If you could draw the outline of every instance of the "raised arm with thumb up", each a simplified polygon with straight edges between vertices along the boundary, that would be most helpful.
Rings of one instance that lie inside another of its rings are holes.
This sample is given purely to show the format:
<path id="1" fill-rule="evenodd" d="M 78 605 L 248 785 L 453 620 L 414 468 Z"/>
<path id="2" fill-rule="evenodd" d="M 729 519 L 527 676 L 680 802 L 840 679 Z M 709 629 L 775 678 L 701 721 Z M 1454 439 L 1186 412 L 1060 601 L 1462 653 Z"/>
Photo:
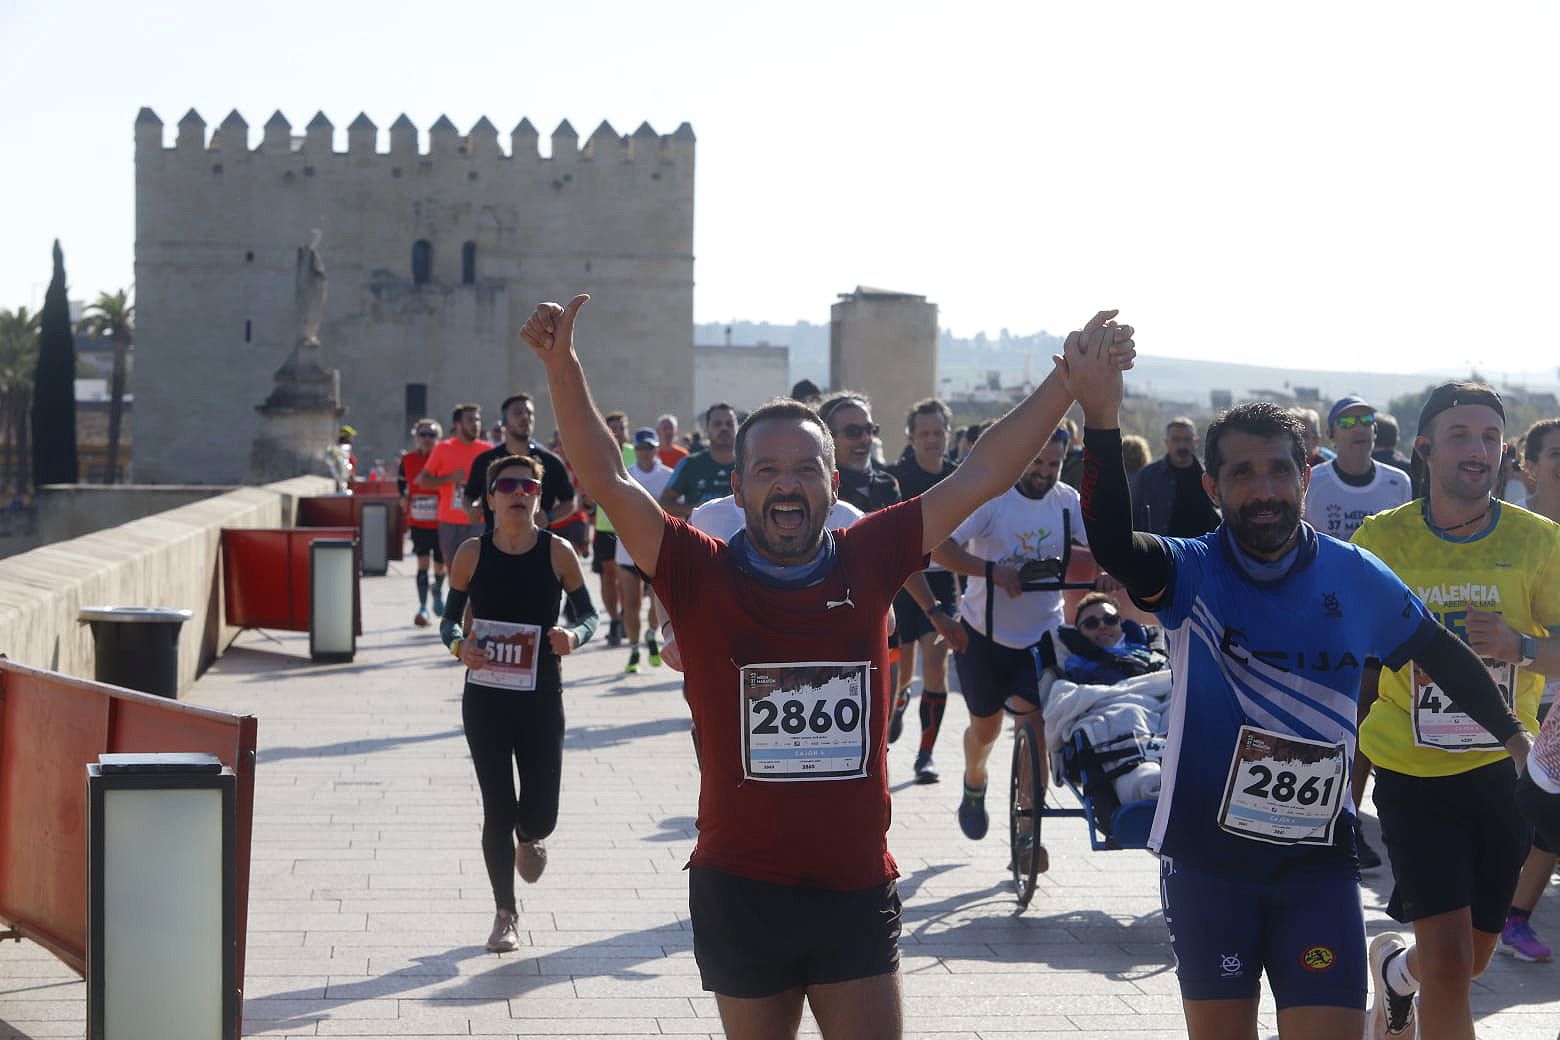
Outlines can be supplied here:
<path id="1" fill-rule="evenodd" d="M 521 337 L 545 367 L 552 402 L 563 444 L 580 486 L 610 516 L 624 546 L 648 578 L 652 576 L 658 555 L 666 517 L 657 503 L 625 470 L 620 449 L 591 396 L 575 346 L 575 329 L 581 310 L 591 296 L 579 293 L 565 306 L 550 301 L 539 304 L 521 331 Z"/>

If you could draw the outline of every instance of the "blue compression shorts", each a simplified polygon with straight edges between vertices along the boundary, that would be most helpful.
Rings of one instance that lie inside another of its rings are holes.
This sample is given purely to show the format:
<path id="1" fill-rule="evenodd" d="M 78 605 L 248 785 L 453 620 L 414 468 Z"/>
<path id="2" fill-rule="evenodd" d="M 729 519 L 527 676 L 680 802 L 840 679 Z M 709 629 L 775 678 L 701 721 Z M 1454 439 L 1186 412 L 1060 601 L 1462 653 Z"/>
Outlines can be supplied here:
<path id="1" fill-rule="evenodd" d="M 1368 968 L 1358 876 L 1351 865 L 1316 873 L 1292 873 L 1280 879 L 1257 880 L 1193 868 L 1164 856 L 1161 860 L 1161 900 L 1177 963 L 1177 975 L 1184 1000 L 1248 999 L 1260 996 L 1260 976 L 1266 971 L 1278 1010 L 1309 1005 L 1365 1009 Z"/>

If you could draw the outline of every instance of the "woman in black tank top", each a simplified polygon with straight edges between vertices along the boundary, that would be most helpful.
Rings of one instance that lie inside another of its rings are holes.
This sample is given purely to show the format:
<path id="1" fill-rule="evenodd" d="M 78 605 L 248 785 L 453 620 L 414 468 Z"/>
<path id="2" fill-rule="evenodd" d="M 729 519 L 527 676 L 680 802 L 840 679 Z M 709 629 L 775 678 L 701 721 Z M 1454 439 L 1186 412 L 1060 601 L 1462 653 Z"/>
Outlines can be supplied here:
<path id="1" fill-rule="evenodd" d="M 462 543 L 450 565 L 450 594 L 440 632 L 448 647 L 467 667 L 462 704 L 463 725 L 482 796 L 484 820 L 481 844 L 498 911 L 486 948 L 498 953 L 517 947 L 514 872 L 534 883 L 547 865 L 544 842 L 557 823 L 564 728 L 560 659 L 591 637 L 596 621 L 577 556 L 570 543 L 538 528 L 535 521 L 542 471 L 538 461 L 521 455 L 496 460 L 489 468 L 487 500 L 495 518 L 494 531 Z M 561 600 L 566 592 L 577 624 L 567 628 L 558 625 Z"/>

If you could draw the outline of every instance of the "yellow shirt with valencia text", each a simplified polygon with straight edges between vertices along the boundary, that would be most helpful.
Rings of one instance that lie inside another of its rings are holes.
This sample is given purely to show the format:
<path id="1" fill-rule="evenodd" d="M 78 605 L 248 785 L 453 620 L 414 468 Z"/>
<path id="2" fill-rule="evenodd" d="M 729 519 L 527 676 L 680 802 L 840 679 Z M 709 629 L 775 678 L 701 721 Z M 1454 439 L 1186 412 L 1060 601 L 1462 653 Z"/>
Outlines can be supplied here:
<path id="1" fill-rule="evenodd" d="M 1560 524 L 1498 500 L 1492 507 L 1493 517 L 1481 532 L 1461 539 L 1434 531 L 1425 520 L 1425 500 L 1418 499 L 1368 518 L 1350 540 L 1379 557 L 1420 598 L 1433 616 L 1466 642 L 1465 621 L 1469 607 L 1499 614 L 1519 634 L 1543 636 L 1560 624 Z M 1381 671 L 1378 697 L 1359 729 L 1359 747 L 1377 766 L 1408 775 L 1431 778 L 1467 772 L 1507 757 L 1491 736 L 1451 707 L 1449 700 L 1413 662 L 1395 671 Z M 1484 660 L 1525 728 L 1538 730 L 1536 715 L 1545 680 L 1541 675 L 1510 662 Z"/>

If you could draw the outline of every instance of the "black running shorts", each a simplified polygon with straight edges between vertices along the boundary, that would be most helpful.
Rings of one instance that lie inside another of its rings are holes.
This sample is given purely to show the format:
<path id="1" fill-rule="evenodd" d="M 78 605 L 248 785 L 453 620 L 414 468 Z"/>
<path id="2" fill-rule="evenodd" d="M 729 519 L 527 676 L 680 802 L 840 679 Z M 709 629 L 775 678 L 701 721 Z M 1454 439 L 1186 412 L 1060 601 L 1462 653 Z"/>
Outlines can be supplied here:
<path id="1" fill-rule="evenodd" d="M 961 691 L 970 715 L 979 718 L 986 718 L 1001 712 L 1012 697 L 1027 710 L 1034 710 L 1038 705 L 1038 678 L 1036 661 L 1030 649 L 1014 649 L 995 642 L 978 632 L 966 620 L 961 622 L 968 637 L 968 648 L 954 655 Z"/>
<path id="2" fill-rule="evenodd" d="M 1535 830 L 1534 848 L 1551 853 L 1560 848 L 1560 795 L 1548 792 L 1537 786 L 1529 776 L 1525 776 L 1517 781 L 1516 795 L 1518 807 Z"/>
<path id="3" fill-rule="evenodd" d="M 897 632 L 901 645 L 917 640 L 923 636 L 935 633 L 936 629 L 927 615 L 902 588 L 895 596 L 893 603 Z M 938 603 L 951 607 L 957 605 L 958 593 L 954 575 L 946 571 L 929 571 L 924 574 Z"/>
<path id="4" fill-rule="evenodd" d="M 690 910 L 695 955 L 704 989 L 729 997 L 763 998 L 795 988 L 880 976 L 898 970 L 901 904 L 894 881 L 866 889 L 845 891 L 763 882 L 696 866 L 689 868 Z"/>
<path id="5" fill-rule="evenodd" d="M 599 530 L 595 531 L 592 546 L 592 561 L 591 568 L 594 574 L 603 574 L 606 563 L 613 563 L 617 544 L 617 535 L 613 532 L 604 532 Z"/>
<path id="6" fill-rule="evenodd" d="M 441 564 L 445 562 L 439 541 L 437 528 L 410 527 L 410 532 L 413 555 L 417 557 L 427 556 L 431 554 L 434 561 Z"/>
<path id="7" fill-rule="evenodd" d="M 1522 867 L 1531 846 L 1532 830 L 1517 807 L 1515 769 L 1509 758 L 1466 772 L 1443 777 L 1416 777 L 1377 767 L 1374 800 L 1396 883 L 1387 911 L 1394 919 L 1405 923 L 1469 907 L 1474 928 L 1496 935 L 1502 931 Z"/>

